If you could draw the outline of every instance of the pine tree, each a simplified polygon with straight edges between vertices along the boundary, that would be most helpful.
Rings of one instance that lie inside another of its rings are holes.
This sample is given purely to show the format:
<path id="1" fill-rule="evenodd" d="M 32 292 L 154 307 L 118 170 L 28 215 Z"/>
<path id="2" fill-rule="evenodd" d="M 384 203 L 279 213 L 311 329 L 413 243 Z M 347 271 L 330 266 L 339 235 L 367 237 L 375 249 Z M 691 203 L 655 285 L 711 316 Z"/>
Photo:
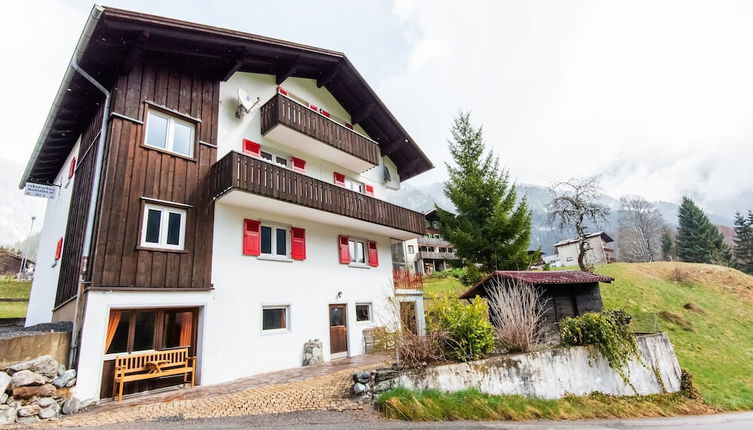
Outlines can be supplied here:
<path id="1" fill-rule="evenodd" d="M 673 237 L 671 232 L 668 228 L 664 228 L 661 237 L 660 241 L 662 256 L 663 261 L 671 261 L 675 254 L 675 245 Z"/>
<path id="2" fill-rule="evenodd" d="M 678 231 L 676 241 L 676 254 L 684 262 L 709 263 L 730 265 L 732 258 L 729 248 L 724 242 L 723 236 L 716 227 L 710 221 L 703 211 L 689 198 L 683 196 L 683 201 L 678 211 Z"/>
<path id="3" fill-rule="evenodd" d="M 517 194 L 515 185 L 510 183 L 507 171 L 500 167 L 499 160 L 491 151 L 487 151 L 482 135 L 482 128 L 473 128 L 469 113 L 460 113 L 455 119 L 451 129 L 452 139 L 448 144 L 455 165 L 446 164 L 450 178 L 445 185 L 444 192 L 456 207 L 457 215 L 437 207 L 443 236 L 452 243 L 461 262 L 467 267 L 478 264 L 484 273 L 500 269 L 528 269 L 531 259 L 527 253 L 530 239 L 532 218 L 525 197 L 516 205 Z"/>
<path id="4" fill-rule="evenodd" d="M 734 255 L 739 269 L 749 274 L 753 274 L 753 211 L 749 211 L 746 218 L 738 212 L 735 216 L 734 224 L 735 236 Z"/>

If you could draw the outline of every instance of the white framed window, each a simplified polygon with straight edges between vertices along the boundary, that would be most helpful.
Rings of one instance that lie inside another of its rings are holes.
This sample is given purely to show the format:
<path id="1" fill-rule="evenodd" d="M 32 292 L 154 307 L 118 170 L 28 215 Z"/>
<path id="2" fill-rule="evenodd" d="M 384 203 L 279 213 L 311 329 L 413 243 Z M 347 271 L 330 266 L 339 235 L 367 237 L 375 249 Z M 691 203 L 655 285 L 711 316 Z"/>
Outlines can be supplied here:
<path id="1" fill-rule="evenodd" d="M 365 187 L 363 183 L 353 180 L 349 178 L 346 178 L 344 187 L 353 191 L 360 193 L 365 193 Z"/>
<path id="2" fill-rule="evenodd" d="M 370 322 L 372 317 L 371 312 L 372 307 L 371 303 L 356 303 L 355 307 L 356 309 L 356 322 Z"/>
<path id="3" fill-rule="evenodd" d="M 167 249 L 180 250 L 184 249 L 185 230 L 187 211 L 171 207 L 146 204 L 144 210 L 142 226 L 141 243 L 142 247 Z"/>
<path id="4" fill-rule="evenodd" d="M 268 258 L 283 259 L 290 259 L 290 227 L 262 222 L 260 229 L 260 255 Z"/>
<path id="5" fill-rule="evenodd" d="M 356 265 L 365 265 L 368 263 L 367 256 L 367 243 L 365 240 L 354 238 L 349 238 L 348 242 L 349 242 L 350 263 Z"/>
<path id="6" fill-rule="evenodd" d="M 155 110 L 149 110 L 147 114 L 146 135 L 145 145 L 189 157 L 193 157 L 195 137 L 195 124 Z"/>
<path id="7" fill-rule="evenodd" d="M 260 150 L 260 157 L 265 160 L 272 163 L 277 164 L 281 166 L 286 168 L 290 168 L 290 157 L 271 152 L 267 150 Z"/>
<path id="8" fill-rule="evenodd" d="M 290 307 L 286 305 L 281 305 L 277 306 L 262 306 L 262 332 L 276 332 L 289 330 L 289 319 Z"/>
<path id="9" fill-rule="evenodd" d="M 415 250 L 414 245 L 409 245 L 407 246 L 408 248 L 408 252 L 411 253 L 415 253 Z"/>

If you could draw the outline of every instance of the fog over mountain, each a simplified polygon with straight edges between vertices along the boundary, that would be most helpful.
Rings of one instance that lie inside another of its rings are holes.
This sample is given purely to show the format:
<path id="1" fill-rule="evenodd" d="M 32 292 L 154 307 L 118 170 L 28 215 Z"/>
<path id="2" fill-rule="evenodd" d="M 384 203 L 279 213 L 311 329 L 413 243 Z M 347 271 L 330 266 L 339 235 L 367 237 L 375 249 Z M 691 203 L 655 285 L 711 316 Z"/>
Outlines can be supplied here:
<path id="1" fill-rule="evenodd" d="M 560 241 L 574 236 L 573 231 L 561 231 L 550 226 L 547 221 L 546 207 L 550 199 L 549 189 L 543 186 L 530 184 L 517 184 L 518 199 L 526 198 L 533 215 L 531 244 L 530 249 L 541 249 L 545 254 L 553 253 L 553 245 Z M 391 192 L 387 198 L 391 202 L 421 212 L 425 212 L 434 208 L 434 204 L 446 209 L 454 210 L 454 206 L 444 194 L 443 189 L 444 183 L 439 182 L 424 186 L 416 186 L 404 183 L 399 191 Z M 611 209 L 611 214 L 605 225 L 588 229 L 592 231 L 604 230 L 617 241 L 617 211 L 619 207 L 619 199 L 602 193 L 600 201 Z M 658 201 L 654 202 L 666 223 L 674 229 L 677 225 L 677 211 L 680 203 Z M 713 223 L 723 226 L 732 226 L 732 217 L 706 212 Z"/>

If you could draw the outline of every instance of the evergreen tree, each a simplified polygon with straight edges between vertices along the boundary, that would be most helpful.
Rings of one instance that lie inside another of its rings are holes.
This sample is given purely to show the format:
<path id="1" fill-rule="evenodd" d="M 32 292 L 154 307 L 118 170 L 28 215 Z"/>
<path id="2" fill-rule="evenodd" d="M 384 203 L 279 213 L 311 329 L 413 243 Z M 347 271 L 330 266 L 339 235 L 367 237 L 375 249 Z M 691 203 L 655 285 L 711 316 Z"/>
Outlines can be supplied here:
<path id="1" fill-rule="evenodd" d="M 676 254 L 683 262 L 710 263 L 726 265 L 730 265 L 732 258 L 729 248 L 724 242 L 724 238 L 715 225 L 713 225 L 703 211 L 689 198 L 683 196 L 683 201 L 678 211 L 678 230 L 676 242 Z"/>
<path id="2" fill-rule="evenodd" d="M 660 240 L 662 256 L 663 261 L 671 261 L 675 254 L 675 245 L 673 237 L 671 232 L 668 228 L 664 228 Z"/>
<path id="3" fill-rule="evenodd" d="M 734 224 L 735 236 L 734 255 L 739 269 L 749 274 L 753 274 L 753 211 L 749 211 L 746 218 L 738 212 L 735 216 Z"/>
<path id="4" fill-rule="evenodd" d="M 473 128 L 469 113 L 460 113 L 455 119 L 451 129 L 452 139 L 448 144 L 455 165 L 446 164 L 450 178 L 445 185 L 444 192 L 457 208 L 457 215 L 437 207 L 441 223 L 442 235 L 453 244 L 458 256 L 466 267 L 474 267 L 477 263 L 483 272 L 504 269 L 528 269 L 531 259 L 527 254 L 530 238 L 532 217 L 525 198 L 516 204 L 516 186 L 510 183 L 507 171 L 500 167 L 499 160 L 491 151 L 487 151 L 482 135 L 482 128 Z"/>

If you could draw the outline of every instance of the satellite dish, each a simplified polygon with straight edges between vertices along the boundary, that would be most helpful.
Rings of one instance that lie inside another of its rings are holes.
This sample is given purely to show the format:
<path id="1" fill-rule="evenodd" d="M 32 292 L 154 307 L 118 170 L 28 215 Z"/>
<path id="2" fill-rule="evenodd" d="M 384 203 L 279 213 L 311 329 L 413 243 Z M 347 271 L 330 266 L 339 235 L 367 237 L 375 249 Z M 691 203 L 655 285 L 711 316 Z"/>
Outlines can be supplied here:
<path id="1" fill-rule="evenodd" d="M 254 106 L 259 103 L 260 99 L 258 96 L 255 101 L 251 97 L 246 91 L 241 88 L 239 88 L 237 92 L 238 98 L 238 106 L 236 110 L 236 118 L 242 118 L 245 114 L 249 113 Z"/>

